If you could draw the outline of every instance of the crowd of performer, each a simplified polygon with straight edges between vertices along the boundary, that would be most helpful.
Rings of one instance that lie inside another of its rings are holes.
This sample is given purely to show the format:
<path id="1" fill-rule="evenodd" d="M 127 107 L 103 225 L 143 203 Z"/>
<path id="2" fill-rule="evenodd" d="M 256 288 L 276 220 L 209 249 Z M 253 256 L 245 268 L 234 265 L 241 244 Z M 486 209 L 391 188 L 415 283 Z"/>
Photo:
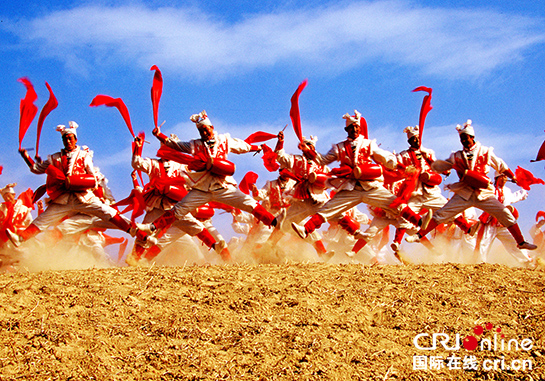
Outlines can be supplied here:
<path id="1" fill-rule="evenodd" d="M 243 261 L 258 263 L 278 263 L 287 259 L 372 264 L 421 262 L 430 252 L 439 257 L 447 246 L 465 257 L 448 260 L 469 263 L 487 263 L 495 238 L 499 240 L 516 265 L 534 269 L 545 263 L 540 257 L 545 246 L 541 229 L 545 222 L 545 213 L 538 212 L 536 224 L 525 238 L 517 222 L 518 211 L 512 204 L 527 198 L 528 192 L 523 189 L 513 192 L 506 185 L 507 180 L 529 189 L 494 151 L 478 142 L 471 119 L 455 127 L 462 147 L 444 160 L 436 159 L 434 151 L 421 145 L 422 131 L 418 125 L 406 127 L 403 132 L 409 147 L 397 154 L 382 149 L 376 141 L 368 138 L 366 121 L 358 111 L 341 117 L 346 138 L 323 154 L 316 150 L 316 137 L 301 137 L 296 154 L 284 150 L 284 132 L 256 135 L 243 140 L 218 132 L 206 111 L 189 116 L 200 136 L 184 142 L 174 135 L 166 136 L 156 124 L 152 132 L 162 145 L 155 158 L 143 157 L 144 135 L 135 136 L 132 153 L 133 189 L 128 197 L 116 202 L 104 176 L 93 164 L 93 153 L 87 146 L 78 145 L 77 122 L 57 126 L 64 148 L 44 159 L 38 156 L 32 158 L 24 148 L 19 151 L 32 173 L 46 174 L 47 184 L 33 191 L 29 189 L 17 197 L 13 182 L 0 189 L 5 202 L 0 206 L 0 215 L 3 224 L 0 234 L 2 270 L 15 272 L 28 253 L 42 250 L 44 254 L 57 245 L 71 245 L 107 266 L 149 266 L 154 263 L 233 263 Z M 259 153 L 264 161 L 255 159 L 255 166 L 264 165 L 270 175 L 262 188 L 257 187 L 255 172 L 248 172 L 239 184 L 234 180 L 235 166 L 227 157 L 231 154 Z M 237 235 L 227 242 L 213 223 L 217 211 L 232 214 L 232 228 Z M 118 243 L 121 250 L 117 261 L 104 247 Z M 121 237 L 106 235 L 109 229 L 121 229 Z M 274 149 L 259 143 L 276 138 Z M 166 254 L 179 260 L 160 262 Z M 449 176 L 456 177 L 452 183 L 442 184 Z"/>

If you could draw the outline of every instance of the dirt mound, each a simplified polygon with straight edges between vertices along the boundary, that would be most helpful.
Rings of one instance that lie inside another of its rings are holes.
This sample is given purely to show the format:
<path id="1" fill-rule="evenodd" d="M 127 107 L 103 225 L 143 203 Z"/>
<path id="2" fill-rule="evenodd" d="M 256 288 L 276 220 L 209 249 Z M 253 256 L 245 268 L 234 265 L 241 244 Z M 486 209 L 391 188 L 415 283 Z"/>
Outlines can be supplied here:
<path id="1" fill-rule="evenodd" d="M 315 379 L 332 380 L 445 379 L 449 380 L 490 379 L 545 379 L 544 343 L 545 283 L 543 272 L 495 265 L 376 266 L 288 263 L 284 265 L 241 265 L 104 269 L 5 274 L 0 276 L 0 380 L 25 379 L 203 380 L 222 379 L 248 380 Z"/>

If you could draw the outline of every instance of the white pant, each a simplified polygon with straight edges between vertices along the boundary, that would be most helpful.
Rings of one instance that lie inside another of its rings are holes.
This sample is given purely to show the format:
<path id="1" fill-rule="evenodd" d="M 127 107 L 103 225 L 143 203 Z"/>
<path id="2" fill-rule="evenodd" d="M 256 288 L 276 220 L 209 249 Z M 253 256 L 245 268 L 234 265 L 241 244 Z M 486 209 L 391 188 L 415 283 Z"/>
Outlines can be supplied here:
<path id="1" fill-rule="evenodd" d="M 511 234 L 505 227 L 488 224 L 485 226 L 479 249 L 479 261 L 486 263 L 487 261 L 487 257 L 492 247 L 493 241 L 497 238 L 503 245 L 507 252 L 511 255 L 523 266 L 529 263 L 531 260 L 526 251 L 518 248 L 516 242 Z"/>
<path id="2" fill-rule="evenodd" d="M 375 207 L 379 207 L 386 211 L 398 216 L 400 208 L 393 210 L 388 206 L 398 198 L 388 190 L 382 186 L 376 187 L 367 191 L 357 185 L 353 190 L 343 190 L 335 194 L 324 206 L 319 209 L 317 213 L 321 215 L 326 221 L 333 219 L 340 216 L 347 211 L 361 203 L 368 204 Z"/>
<path id="3" fill-rule="evenodd" d="M 112 207 L 103 203 L 97 198 L 85 203 L 80 201 L 74 197 L 66 204 L 61 204 L 53 203 L 49 204 L 45 211 L 39 215 L 32 223 L 42 231 L 53 225 L 55 225 L 65 217 L 78 214 L 83 214 L 95 216 L 103 220 L 108 221 L 119 213 Z"/>
<path id="4" fill-rule="evenodd" d="M 174 230 L 178 229 L 182 232 L 181 234 L 186 233 L 191 236 L 195 236 L 196 235 L 205 229 L 204 224 L 195 218 L 192 214 L 189 213 L 174 221 L 171 226 Z M 155 208 L 146 214 L 143 220 L 143 223 L 149 223 L 154 221 L 162 215 L 165 211 L 161 209 Z"/>
<path id="5" fill-rule="evenodd" d="M 434 213 L 433 218 L 438 224 L 451 220 L 458 214 L 471 207 L 475 207 L 486 212 L 497 219 L 503 226 L 508 227 L 513 226 L 517 222 L 513 215 L 506 206 L 501 203 L 496 197 L 490 197 L 483 200 L 478 200 L 475 191 L 468 200 L 466 200 L 456 194 L 440 209 Z"/>
<path id="6" fill-rule="evenodd" d="M 181 219 L 185 215 L 193 211 L 197 208 L 211 201 L 219 202 L 247 212 L 251 213 L 258 204 L 258 202 L 232 185 L 228 185 L 227 187 L 212 191 L 203 191 L 196 189 L 190 190 L 186 196 L 174 206 L 174 209 L 176 218 Z"/>

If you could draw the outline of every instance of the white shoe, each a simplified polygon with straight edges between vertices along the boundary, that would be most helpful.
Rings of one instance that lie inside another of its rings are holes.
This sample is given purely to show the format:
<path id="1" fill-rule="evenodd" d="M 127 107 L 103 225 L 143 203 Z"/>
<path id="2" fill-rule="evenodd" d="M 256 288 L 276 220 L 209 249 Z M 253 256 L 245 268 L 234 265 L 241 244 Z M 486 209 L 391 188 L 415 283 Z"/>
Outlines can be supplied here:
<path id="1" fill-rule="evenodd" d="M 152 246 L 157 245 L 158 241 L 157 237 L 156 237 L 153 235 L 148 235 L 146 238 L 145 244 L 144 247 L 148 248 Z"/>
<path id="2" fill-rule="evenodd" d="M 294 222 L 293 221 L 291 225 L 293 229 L 301 238 L 305 239 L 306 237 L 307 239 L 308 234 L 304 226 L 302 225 L 300 225 Z"/>
<path id="3" fill-rule="evenodd" d="M 529 250 L 533 250 L 537 249 L 537 246 L 533 244 L 529 243 L 525 241 L 521 242 L 523 243 L 517 245 L 517 248 L 522 250 L 523 249 Z"/>
<path id="4" fill-rule="evenodd" d="M 12 232 L 10 229 L 6 229 L 5 232 L 8 237 L 15 247 L 19 247 L 24 241 L 22 237 L 16 233 Z"/>
<path id="5" fill-rule="evenodd" d="M 134 267 L 138 266 L 138 260 L 134 254 L 134 253 L 132 250 L 128 255 L 125 261 L 129 266 Z"/>
<path id="6" fill-rule="evenodd" d="M 347 251 L 345 254 L 346 256 L 350 258 L 354 257 L 356 253 L 353 251 Z"/>
<path id="7" fill-rule="evenodd" d="M 219 254 L 223 253 L 222 252 L 227 246 L 226 242 L 223 240 L 214 243 L 213 247 L 215 251 Z"/>
<path id="8" fill-rule="evenodd" d="M 155 225 L 152 224 L 154 223 L 136 223 L 136 228 L 139 230 L 144 232 L 148 234 L 152 234 L 156 229 Z"/>
<path id="9" fill-rule="evenodd" d="M 281 230 L 286 217 L 287 211 L 287 209 L 282 207 L 279 213 L 275 218 L 276 222 L 276 224 L 275 228 Z"/>
<path id="10" fill-rule="evenodd" d="M 334 257 L 335 253 L 335 251 L 331 250 L 328 251 L 321 256 L 326 260 L 324 261 L 327 261 L 333 257 Z"/>
<path id="11" fill-rule="evenodd" d="M 414 234 L 405 237 L 405 241 L 411 243 L 420 242 L 421 238 L 418 234 Z"/>

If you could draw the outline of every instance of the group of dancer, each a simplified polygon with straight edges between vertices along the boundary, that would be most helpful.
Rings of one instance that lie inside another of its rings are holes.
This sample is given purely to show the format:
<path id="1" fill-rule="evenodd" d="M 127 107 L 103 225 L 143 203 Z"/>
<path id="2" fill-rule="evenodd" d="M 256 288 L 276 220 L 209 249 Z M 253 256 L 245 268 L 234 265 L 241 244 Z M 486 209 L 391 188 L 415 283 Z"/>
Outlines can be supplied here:
<path id="1" fill-rule="evenodd" d="M 455 128 L 463 148 L 438 161 L 433 150 L 421 146 L 422 128 L 411 126 L 404 128 L 409 147 L 397 154 L 385 150 L 367 136 L 367 123 L 358 111 L 343 116 L 346 139 L 336 144 L 324 155 L 316 150 L 316 137 L 300 137 L 297 153 L 287 153 L 284 148 L 284 132 L 257 134 L 244 140 L 217 132 L 206 111 L 190 116 L 200 137 L 184 142 L 174 135 L 166 136 L 156 123 L 153 134 L 162 144 L 155 158 L 143 157 L 144 135 L 137 135 L 134 140 L 132 158 L 134 188 L 130 196 L 116 203 L 103 174 L 93 164 L 93 153 L 88 147 L 78 145 L 77 122 L 57 126 L 64 148 L 45 159 L 30 156 L 24 148 L 19 151 L 32 173 L 48 175 L 44 186 L 16 197 L 13 183 L 1 189 L 5 201 L 0 208 L 3 224 L 0 238 L 3 268 L 15 268 L 25 252 L 41 245 L 49 248 L 68 240 L 74 245 L 88 247 L 93 255 L 103 258 L 111 265 L 116 264 L 103 248 L 111 243 L 128 244 L 128 239 L 105 235 L 108 229 L 119 229 L 135 239 L 124 261 L 130 266 L 151 265 L 169 248 L 176 247 L 175 254 L 182 257 L 196 248 L 201 258 L 213 256 L 226 263 L 250 258 L 257 262 L 280 261 L 311 248 L 315 261 L 354 261 L 373 264 L 384 262 L 379 253 L 387 247 L 399 263 L 411 262 L 401 247 L 421 245 L 421 250 L 437 251 L 442 239 L 452 246 L 455 241 L 469 249 L 473 263 L 485 262 L 496 237 L 521 267 L 536 268 L 542 244 L 540 228 L 545 220 L 544 214 L 531 232 L 534 244 L 525 239 L 517 222 L 518 211 L 511 205 L 528 197 L 527 190 L 512 192 L 506 185 L 507 179 L 518 185 L 519 179 L 493 150 L 476 140 L 476 134 L 471 119 Z M 239 185 L 234 179 L 235 167 L 228 155 L 251 153 L 262 153 L 265 167 L 276 176 L 259 189 L 256 184 L 257 174 L 248 171 Z M 232 214 L 233 228 L 239 235 L 227 242 L 212 223 L 217 210 Z M 445 187 L 452 195 L 448 200 L 442 193 L 442 182 L 453 170 L 459 179 Z M 271 149 L 262 142 L 276 138 L 276 147 Z M 139 184 L 142 174 L 147 175 L 147 183 Z M 366 205 L 368 214 L 359 210 L 362 204 Z M 36 218 L 30 214 L 37 206 Z M 390 240 L 390 225 L 395 229 Z M 135 221 L 145 212 L 142 222 Z M 131 210 L 131 218 L 123 215 Z M 475 208 L 483 212 L 476 216 Z"/>

